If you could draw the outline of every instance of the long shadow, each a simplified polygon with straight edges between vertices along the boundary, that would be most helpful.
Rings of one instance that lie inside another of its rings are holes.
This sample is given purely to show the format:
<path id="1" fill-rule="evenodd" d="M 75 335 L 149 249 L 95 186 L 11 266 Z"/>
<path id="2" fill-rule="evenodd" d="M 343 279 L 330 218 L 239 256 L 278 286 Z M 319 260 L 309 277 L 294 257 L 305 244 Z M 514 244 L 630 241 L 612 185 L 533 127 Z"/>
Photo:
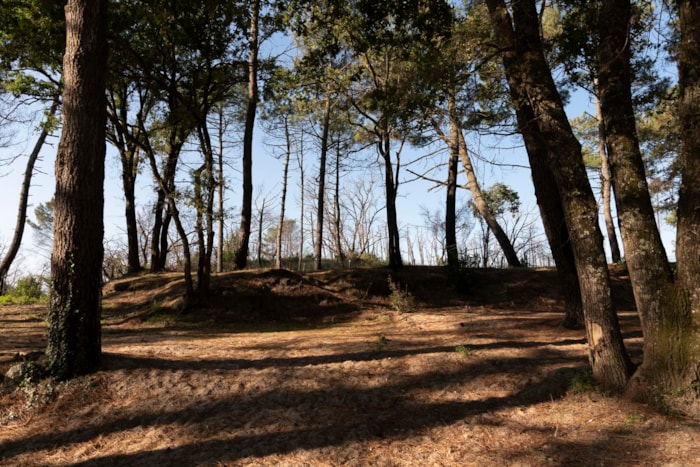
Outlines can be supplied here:
<path id="1" fill-rule="evenodd" d="M 0 459 L 8 460 L 23 453 L 49 449 L 61 444 L 87 442 L 94 437 L 140 427 L 157 426 L 181 423 L 196 424 L 223 413 L 234 413 L 237 407 L 250 406 L 261 412 L 274 411 L 281 413 L 324 401 L 342 401 L 345 410 L 355 408 L 353 416 L 317 419 L 305 418 L 303 425 L 287 432 L 271 432 L 255 435 L 242 435 L 193 443 L 188 445 L 137 453 L 106 456 L 74 465 L 150 465 L 157 461 L 161 463 L 195 464 L 199 462 L 231 462 L 245 457 L 283 454 L 292 450 L 325 447 L 378 438 L 401 438 L 401 432 L 419 430 L 452 423 L 465 418 L 504 408 L 536 404 L 563 396 L 571 378 L 587 365 L 579 359 L 569 359 L 568 366 L 560 368 L 506 396 L 463 402 L 418 403 L 410 397 L 410 391 L 417 389 L 456 386 L 489 373 L 508 374 L 488 361 L 483 361 L 449 372 L 402 376 L 395 382 L 372 388 L 340 386 L 310 391 L 282 391 L 272 390 L 257 394 L 239 394 L 220 401 L 194 400 L 189 406 L 163 414 L 156 411 L 125 415 L 113 421 L 85 426 L 61 433 L 41 434 L 0 445 Z M 540 364 L 537 358 L 517 359 L 521 365 L 513 367 L 512 373 L 534 375 Z M 244 419 L 230 417 L 217 429 L 223 433 L 248 428 Z M 266 428 L 266 424 L 254 428 Z"/>
<path id="2" fill-rule="evenodd" d="M 284 367 L 288 368 L 341 363 L 349 361 L 358 362 L 376 361 L 388 358 L 398 358 L 410 356 L 439 353 L 452 354 L 456 352 L 455 345 L 448 346 L 414 347 L 395 349 L 369 350 L 349 353 L 296 357 L 279 357 L 256 359 L 238 359 L 234 358 L 218 359 L 199 359 L 192 361 L 177 359 L 170 360 L 162 358 L 144 357 L 105 352 L 103 356 L 103 369 L 108 370 L 115 370 L 141 368 L 171 370 L 252 369 L 263 369 L 273 367 Z M 541 347 L 547 345 L 562 347 L 581 344 L 586 341 L 576 339 L 569 339 L 553 343 L 510 341 L 503 341 L 485 344 L 467 344 L 470 351 L 506 349 L 520 349 Z M 504 364 L 511 363 L 514 359 L 499 359 Z M 391 345 L 410 346 L 410 341 L 403 344 L 399 342 Z M 556 359 L 571 359 L 571 356 L 557 356 Z M 525 362 L 529 361 L 531 357 L 521 359 Z M 279 349 L 280 344 L 274 348 Z M 553 349 L 547 352 L 553 353 Z"/>

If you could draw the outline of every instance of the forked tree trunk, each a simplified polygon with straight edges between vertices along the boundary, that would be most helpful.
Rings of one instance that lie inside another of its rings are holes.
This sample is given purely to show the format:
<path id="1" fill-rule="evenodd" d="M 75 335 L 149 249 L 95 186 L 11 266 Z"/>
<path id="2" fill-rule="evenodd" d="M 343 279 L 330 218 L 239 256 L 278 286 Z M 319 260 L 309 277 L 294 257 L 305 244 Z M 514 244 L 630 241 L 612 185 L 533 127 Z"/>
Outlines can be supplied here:
<path id="1" fill-rule="evenodd" d="M 597 221 L 597 206 L 583 163 L 580 145 L 574 136 L 543 52 L 539 29 L 539 19 L 534 0 L 522 0 L 511 4 L 513 11 L 512 20 L 503 0 L 487 0 L 492 22 L 510 87 L 519 90 L 518 94 L 526 97 L 532 108 L 537 126 L 547 146 L 547 161 L 557 185 L 573 249 L 580 284 L 587 335 L 590 361 L 594 377 L 610 390 L 621 390 L 625 386 L 633 370 L 633 366 L 626 352 L 612 300 L 606 259 L 602 244 L 602 236 Z M 514 102 L 518 107 L 523 102 Z"/>
<path id="2" fill-rule="evenodd" d="M 51 258 L 51 295 L 48 314 L 47 353 L 51 372 L 59 379 L 65 379 L 97 370 L 101 360 L 101 287 L 102 283 L 104 186 L 106 108 L 105 89 L 107 58 L 107 0 L 68 0 L 66 7 L 66 48 L 63 64 L 63 127 L 57 153 L 55 166 L 56 186 L 54 210 L 54 240 Z"/>

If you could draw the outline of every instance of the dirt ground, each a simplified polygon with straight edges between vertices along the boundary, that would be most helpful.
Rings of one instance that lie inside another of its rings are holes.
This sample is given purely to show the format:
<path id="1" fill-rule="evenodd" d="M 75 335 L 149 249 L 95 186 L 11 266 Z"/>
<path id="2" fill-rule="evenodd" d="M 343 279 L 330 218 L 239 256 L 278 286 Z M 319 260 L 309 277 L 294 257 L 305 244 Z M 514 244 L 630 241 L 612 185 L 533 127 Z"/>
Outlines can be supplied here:
<path id="1" fill-rule="evenodd" d="M 49 466 L 273 465 L 278 466 L 691 466 L 700 464 L 700 421 L 600 392 L 588 378 L 584 332 L 562 328 L 563 306 L 553 270 L 476 270 L 461 278 L 450 277 L 444 269 L 415 267 L 394 274 L 384 269 L 345 270 L 301 275 L 285 271 L 227 273 L 215 276 L 209 308 L 183 312 L 179 276 L 171 274 L 127 278 L 105 286 L 103 333 L 104 365 L 99 372 L 66 383 L 40 382 L 15 389 L 4 379 L 0 413 L 0 465 Z M 19 362 L 39 358 L 45 346 L 45 306 L 0 307 L 0 372 Z M 641 337 L 626 277 L 618 270 L 613 281 L 627 346 L 635 362 L 641 358 Z"/>

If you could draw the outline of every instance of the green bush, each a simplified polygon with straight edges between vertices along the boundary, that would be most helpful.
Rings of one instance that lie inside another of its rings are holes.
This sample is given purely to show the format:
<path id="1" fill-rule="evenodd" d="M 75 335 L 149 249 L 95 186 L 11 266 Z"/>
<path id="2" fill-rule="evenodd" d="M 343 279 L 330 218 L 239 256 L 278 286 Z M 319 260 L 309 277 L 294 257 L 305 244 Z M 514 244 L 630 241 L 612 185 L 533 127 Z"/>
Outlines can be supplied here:
<path id="1" fill-rule="evenodd" d="M 0 298 L 0 304 L 24 304 L 40 302 L 46 298 L 46 294 L 44 288 L 44 280 L 42 276 L 38 275 L 27 275 L 17 280 L 16 283 L 8 287 L 7 294 Z"/>

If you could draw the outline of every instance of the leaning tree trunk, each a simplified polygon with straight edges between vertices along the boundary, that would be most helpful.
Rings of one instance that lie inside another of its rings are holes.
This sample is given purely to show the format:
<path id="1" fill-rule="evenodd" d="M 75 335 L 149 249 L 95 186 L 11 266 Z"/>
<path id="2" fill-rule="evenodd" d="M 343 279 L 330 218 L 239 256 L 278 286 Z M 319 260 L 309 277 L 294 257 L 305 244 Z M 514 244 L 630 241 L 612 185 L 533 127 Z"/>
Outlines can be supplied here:
<path id="1" fill-rule="evenodd" d="M 487 0 L 492 22 L 501 52 L 509 86 L 518 89 L 532 106 L 537 126 L 547 146 L 547 161 L 557 184 L 576 262 L 580 285 L 588 341 L 589 357 L 594 377 L 610 390 L 621 390 L 626 384 L 633 370 L 633 366 L 625 349 L 612 300 L 606 259 L 597 218 L 597 205 L 587 177 L 579 143 L 574 136 L 544 54 L 539 29 L 539 18 L 534 0 L 522 0 L 511 4 L 513 11 L 512 20 L 503 0 Z"/>
<path id="2" fill-rule="evenodd" d="M 107 1 L 68 0 L 66 7 L 66 49 L 63 62 L 63 127 L 57 153 L 55 166 L 56 186 L 54 210 L 54 240 L 51 258 L 51 292 L 48 317 L 47 352 L 51 372 L 60 380 L 95 371 L 101 362 L 101 287 L 102 283 L 104 186 L 106 109 L 105 90 L 107 55 L 106 25 L 107 21 Z"/>
<path id="3" fill-rule="evenodd" d="M 491 212 L 486 202 L 483 197 L 482 192 L 477 179 L 467 151 L 466 142 L 461 130 L 458 135 L 460 140 L 459 151 L 464 169 L 467 176 L 469 189 L 478 212 L 484 220 L 496 239 L 510 267 L 523 267 L 510 240 L 507 235 Z"/>
<path id="4" fill-rule="evenodd" d="M 597 95 L 598 91 L 598 80 L 596 79 L 594 84 L 596 91 L 596 118 L 598 122 L 598 151 L 601 162 L 600 176 L 604 218 L 609 245 L 611 252 L 611 259 L 613 263 L 619 263 L 621 260 L 621 255 L 611 209 L 611 203 L 612 181 L 607 151 L 605 127 L 603 120 L 599 99 Z"/>
<path id="5" fill-rule="evenodd" d="M 235 268 L 242 269 L 246 268 L 248 258 L 251 229 L 253 192 L 252 169 L 253 136 L 258 100 L 258 84 L 257 80 L 258 70 L 258 48 L 259 44 L 258 29 L 260 0 L 253 0 L 250 5 L 251 11 L 249 38 L 250 54 L 248 64 L 248 99 L 246 113 L 243 146 L 243 192 L 241 212 L 241 221 L 239 229 L 237 250 L 235 256 Z"/>
<path id="6" fill-rule="evenodd" d="M 0 295 L 6 294 L 6 282 L 9 271 L 20 248 L 26 223 L 26 214 L 28 203 L 30 187 L 36 161 L 49 133 L 49 122 L 45 122 L 42 126 L 42 129 L 33 149 L 28 158 L 26 167 L 20 192 L 20 197 L 16 224 L 12 240 L 5 255 L 0 263 Z M 53 118 L 58 108 L 59 103 L 59 99 L 55 98 L 49 110 L 46 114 L 48 120 Z"/>
<path id="7" fill-rule="evenodd" d="M 645 169 L 636 134 L 635 117 L 631 91 L 630 40 L 628 28 L 631 18 L 630 0 L 603 1 L 599 21 L 600 46 L 598 50 L 598 89 L 621 233 L 626 260 L 644 335 L 644 362 L 640 371 L 651 377 L 666 365 L 666 346 L 657 341 L 655 337 L 662 323 L 665 294 L 672 285 L 673 275 L 655 220 L 653 207 L 647 184 Z"/>

